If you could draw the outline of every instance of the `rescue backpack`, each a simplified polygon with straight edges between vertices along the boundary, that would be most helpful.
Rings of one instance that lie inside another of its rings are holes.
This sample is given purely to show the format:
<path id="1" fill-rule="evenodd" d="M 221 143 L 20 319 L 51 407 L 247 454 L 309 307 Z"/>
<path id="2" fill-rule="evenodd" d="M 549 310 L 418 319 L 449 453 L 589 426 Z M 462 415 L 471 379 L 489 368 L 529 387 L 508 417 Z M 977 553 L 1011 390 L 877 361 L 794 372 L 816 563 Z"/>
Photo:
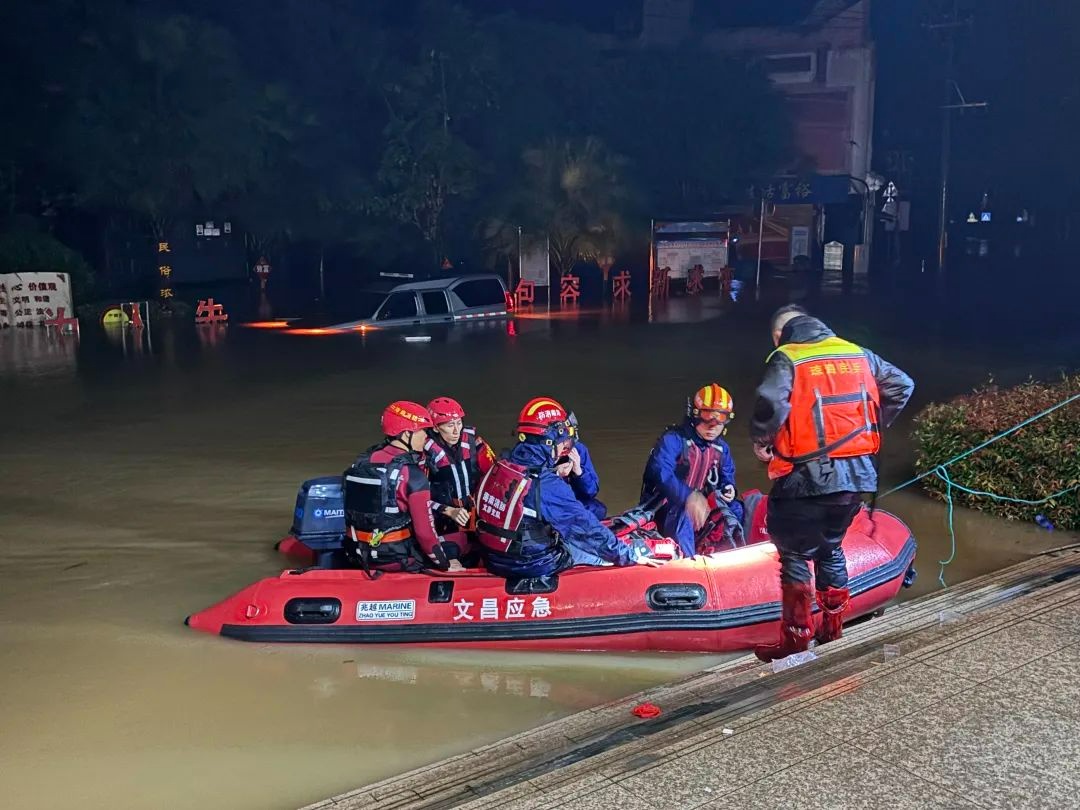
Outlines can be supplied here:
<path id="1" fill-rule="evenodd" d="M 526 539 L 552 539 L 550 533 L 539 524 L 539 516 L 535 510 L 525 507 L 525 497 L 535 485 L 539 489 L 539 470 L 514 463 L 506 459 L 499 459 L 483 479 L 477 495 L 477 536 L 480 543 L 486 549 L 505 554 L 519 554 L 522 541 Z"/>
<path id="2" fill-rule="evenodd" d="M 415 569 L 419 561 L 419 555 L 413 535 L 410 515 L 399 507 L 398 494 L 402 481 L 403 468 L 420 463 L 416 453 L 403 453 L 385 462 L 372 462 L 371 456 L 386 445 L 377 445 L 362 453 L 343 475 L 343 487 L 346 534 L 343 546 L 350 561 L 366 570 L 373 566 L 382 567 L 396 563 L 409 570 Z"/>

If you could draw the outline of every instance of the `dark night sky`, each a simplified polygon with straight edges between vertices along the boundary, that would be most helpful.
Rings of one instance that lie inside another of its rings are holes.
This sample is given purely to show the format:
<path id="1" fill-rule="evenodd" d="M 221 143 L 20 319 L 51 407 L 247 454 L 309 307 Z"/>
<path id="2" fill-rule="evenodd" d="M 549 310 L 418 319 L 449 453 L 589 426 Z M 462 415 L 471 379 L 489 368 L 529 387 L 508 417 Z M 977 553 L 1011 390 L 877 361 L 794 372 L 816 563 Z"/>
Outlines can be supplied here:
<path id="1" fill-rule="evenodd" d="M 523 16 L 555 22 L 569 22 L 596 31 L 610 32 L 631 23 L 635 31 L 640 30 L 643 2 L 639 0 L 464 0 L 464 5 L 482 14 L 512 11 Z M 802 18 L 815 4 L 817 0 L 773 0 L 767 3 L 756 0 L 696 0 L 694 11 L 695 25 L 714 26 L 780 25 L 793 23 Z"/>
<path id="2" fill-rule="evenodd" d="M 984 191 L 1031 200 L 1053 186 L 1057 197 L 1077 201 L 1073 149 L 1074 134 L 1080 123 L 1080 107 L 1075 78 L 1080 71 L 1080 53 L 1075 46 L 1080 29 L 1080 4 L 1072 0 L 1042 0 L 1037 4 L 1020 4 L 1007 0 L 961 0 L 961 16 L 971 18 L 971 26 L 958 33 L 955 78 L 967 101 L 989 101 L 990 108 L 953 113 L 953 169 L 958 194 L 967 194 L 966 206 Z M 916 4 L 903 0 L 877 0 L 874 32 L 878 54 L 877 123 L 876 150 L 899 147 L 914 151 L 920 161 L 919 176 L 922 183 L 937 184 L 940 158 L 941 106 L 944 93 L 943 68 L 945 48 L 941 37 L 923 26 L 937 6 L 952 6 L 940 0 Z"/>

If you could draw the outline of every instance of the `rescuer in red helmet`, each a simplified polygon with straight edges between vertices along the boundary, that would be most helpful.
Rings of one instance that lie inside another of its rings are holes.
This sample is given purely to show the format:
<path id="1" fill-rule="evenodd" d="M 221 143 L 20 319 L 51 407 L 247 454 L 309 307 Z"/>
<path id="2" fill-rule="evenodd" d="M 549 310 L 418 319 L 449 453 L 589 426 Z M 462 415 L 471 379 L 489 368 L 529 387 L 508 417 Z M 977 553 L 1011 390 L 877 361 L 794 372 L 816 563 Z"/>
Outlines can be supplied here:
<path id="1" fill-rule="evenodd" d="M 365 451 L 344 474 L 343 484 L 346 527 L 345 551 L 350 560 L 366 570 L 383 569 L 417 570 L 433 567 L 443 570 L 461 567 L 453 560 L 463 549 L 449 537 L 443 538 L 436 532 L 432 510 L 430 486 L 424 467 L 422 452 L 428 439 L 427 430 L 435 426 L 426 407 L 413 402 L 402 400 L 391 403 L 383 412 L 381 420 L 384 442 Z"/>
<path id="2" fill-rule="evenodd" d="M 495 455 L 488 444 L 477 433 L 475 428 L 464 424 L 465 411 L 460 403 L 450 397 L 436 397 L 427 406 L 435 427 L 428 430 L 428 437 L 424 450 L 431 487 L 436 526 L 440 534 L 474 529 L 475 496 L 482 478 L 495 463 Z"/>
<path id="3" fill-rule="evenodd" d="M 519 417 L 517 434 L 518 442 L 505 458 L 499 460 L 484 478 L 477 496 L 477 530 L 488 570 L 512 580 L 550 575 L 575 565 L 631 565 L 637 563 L 654 564 L 648 557 L 648 550 L 641 545 L 631 546 L 620 541 L 576 497 L 567 480 L 573 469 L 569 453 L 574 443 L 568 414 L 561 404 L 548 397 L 538 397 L 526 404 Z"/>

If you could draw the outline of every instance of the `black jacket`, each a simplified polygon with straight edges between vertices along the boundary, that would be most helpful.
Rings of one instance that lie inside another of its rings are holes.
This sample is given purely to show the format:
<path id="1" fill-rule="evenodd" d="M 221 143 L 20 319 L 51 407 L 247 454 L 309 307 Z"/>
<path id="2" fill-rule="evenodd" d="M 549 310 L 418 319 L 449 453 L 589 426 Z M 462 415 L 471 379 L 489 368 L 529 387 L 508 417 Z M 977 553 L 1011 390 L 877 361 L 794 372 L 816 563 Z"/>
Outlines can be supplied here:
<path id="1" fill-rule="evenodd" d="M 790 474 L 774 481 L 771 497 L 808 497 L 843 492 L 876 493 L 878 483 L 875 457 L 867 455 L 841 459 L 819 458 L 797 466 Z M 794 368 L 789 358 L 781 352 L 775 352 L 768 361 L 765 376 L 757 391 L 750 427 L 751 439 L 758 445 L 770 445 L 791 411 L 789 401 L 794 379 Z M 905 406 L 913 393 L 914 383 L 907 374 L 864 348 L 871 371 L 878 385 L 881 407 L 881 428 L 890 426 Z M 788 322 L 781 333 L 780 344 L 795 343 L 815 343 L 835 335 L 823 322 L 808 316 L 799 316 Z"/>

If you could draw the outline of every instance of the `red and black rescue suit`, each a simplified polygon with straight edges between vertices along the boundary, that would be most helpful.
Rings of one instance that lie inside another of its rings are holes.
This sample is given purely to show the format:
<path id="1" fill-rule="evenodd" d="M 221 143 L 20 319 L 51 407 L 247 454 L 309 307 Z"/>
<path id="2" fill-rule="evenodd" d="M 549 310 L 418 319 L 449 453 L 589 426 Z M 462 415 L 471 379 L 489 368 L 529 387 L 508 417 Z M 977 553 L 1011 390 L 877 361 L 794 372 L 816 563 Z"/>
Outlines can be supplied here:
<path id="1" fill-rule="evenodd" d="M 387 443 L 366 450 L 345 473 L 343 482 L 346 528 L 345 549 L 350 562 L 366 570 L 385 569 L 418 570 L 426 567 L 447 568 L 450 559 L 456 557 L 465 544 L 463 535 L 440 537 L 435 528 L 431 506 L 431 491 L 421 455 Z"/>
<path id="2" fill-rule="evenodd" d="M 459 442 L 455 445 L 449 445 L 434 431 L 430 431 L 431 436 L 423 447 L 431 489 L 432 508 L 435 514 L 435 527 L 442 534 L 461 531 L 461 526 L 440 511 L 448 506 L 468 509 L 473 516 L 467 529 L 471 532 L 475 530 L 475 496 L 483 477 L 495 463 L 495 455 L 485 441 L 478 436 L 474 427 L 463 427 Z"/>

